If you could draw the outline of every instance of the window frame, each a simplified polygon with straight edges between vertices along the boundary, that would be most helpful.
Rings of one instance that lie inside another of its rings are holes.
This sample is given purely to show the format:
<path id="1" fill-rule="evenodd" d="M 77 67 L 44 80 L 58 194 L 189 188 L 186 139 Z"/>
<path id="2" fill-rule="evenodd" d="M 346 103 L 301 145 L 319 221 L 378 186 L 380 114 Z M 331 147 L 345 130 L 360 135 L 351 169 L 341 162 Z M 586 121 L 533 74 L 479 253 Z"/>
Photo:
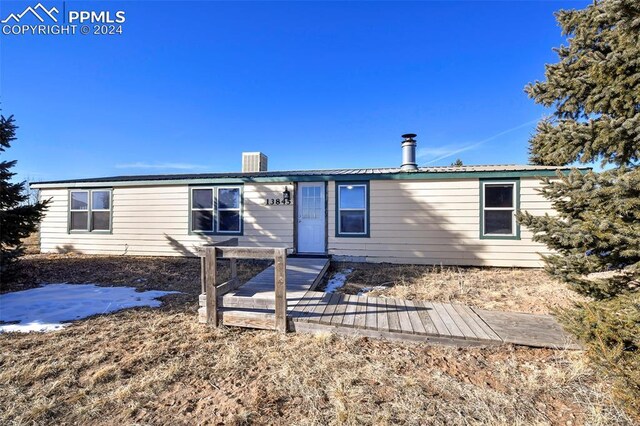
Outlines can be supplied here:
<path id="1" fill-rule="evenodd" d="M 507 179 L 497 178 L 495 179 L 488 178 L 484 179 L 480 179 L 479 220 L 479 239 L 517 240 L 521 239 L 520 225 L 516 219 L 516 214 L 520 209 L 520 178 L 514 178 Z M 512 211 L 512 234 L 486 234 L 484 229 L 485 225 L 485 212 L 488 211 Z M 486 185 L 512 185 L 513 197 L 513 207 L 485 207 L 485 191 Z"/>
<path id="2" fill-rule="evenodd" d="M 215 212 L 216 206 L 215 191 L 215 187 L 191 187 L 189 193 L 189 232 L 192 234 L 212 234 L 215 228 Z M 203 211 L 211 213 L 212 223 L 212 227 L 211 231 L 193 230 L 193 211 Z M 211 208 L 194 208 L 193 205 L 194 196 L 193 195 L 194 190 L 211 190 L 211 198 L 212 204 Z"/>
<path id="3" fill-rule="evenodd" d="M 370 238 L 370 185 L 369 181 L 335 181 L 335 237 L 340 238 Z M 365 206 L 364 210 L 365 214 L 365 228 L 363 233 L 344 232 L 340 232 L 341 218 L 340 211 L 361 211 L 364 209 L 340 209 L 340 188 L 347 186 L 362 186 L 365 190 Z"/>
<path id="4" fill-rule="evenodd" d="M 242 236 L 244 231 L 244 186 L 235 184 L 223 184 L 221 185 L 203 185 L 205 186 L 194 185 L 189 187 L 188 214 L 188 231 L 189 235 L 221 235 Z M 221 211 L 239 211 L 240 217 L 239 231 L 220 231 L 218 217 L 218 192 L 220 188 L 225 189 L 239 189 L 239 207 L 234 209 L 224 209 Z M 210 211 L 212 214 L 212 229 L 208 231 L 193 230 L 193 211 Z M 193 190 L 211 190 L 213 203 L 212 209 L 193 208 Z"/>
<path id="5" fill-rule="evenodd" d="M 70 234 L 75 233 L 112 234 L 113 230 L 113 188 L 70 188 L 68 192 L 67 233 Z M 109 229 L 93 229 L 92 216 L 93 210 L 93 192 L 109 192 L 109 209 L 95 209 L 96 212 L 109 212 Z M 72 212 L 86 212 L 88 216 L 87 219 L 87 229 L 72 229 L 71 226 L 72 222 L 71 217 Z M 87 193 L 87 210 L 72 209 L 72 192 L 83 192 Z"/>
<path id="6" fill-rule="evenodd" d="M 217 186 L 215 190 L 214 205 L 215 210 L 214 223 L 214 227 L 216 234 L 223 235 L 242 235 L 243 225 L 243 220 L 242 209 L 243 211 L 242 187 L 238 186 L 232 186 Z M 224 231 L 220 230 L 219 211 L 237 211 L 239 214 L 239 222 L 238 231 Z M 238 202 L 238 208 L 227 208 L 221 209 L 218 201 L 219 197 L 219 191 L 222 189 L 236 189 L 239 191 Z"/>

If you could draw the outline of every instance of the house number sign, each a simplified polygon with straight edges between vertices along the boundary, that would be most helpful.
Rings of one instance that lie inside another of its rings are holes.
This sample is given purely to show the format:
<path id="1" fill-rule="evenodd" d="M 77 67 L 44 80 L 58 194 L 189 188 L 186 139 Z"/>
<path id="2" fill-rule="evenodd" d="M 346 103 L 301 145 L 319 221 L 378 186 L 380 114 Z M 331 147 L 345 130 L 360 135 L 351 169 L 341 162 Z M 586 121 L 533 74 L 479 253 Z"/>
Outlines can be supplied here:
<path id="1" fill-rule="evenodd" d="M 286 185 L 282 194 L 282 198 L 267 198 L 263 201 L 265 201 L 265 205 L 291 205 L 291 193 Z"/>
<path id="2" fill-rule="evenodd" d="M 289 199 L 269 198 L 264 199 L 265 203 L 264 205 L 291 205 L 291 200 Z"/>

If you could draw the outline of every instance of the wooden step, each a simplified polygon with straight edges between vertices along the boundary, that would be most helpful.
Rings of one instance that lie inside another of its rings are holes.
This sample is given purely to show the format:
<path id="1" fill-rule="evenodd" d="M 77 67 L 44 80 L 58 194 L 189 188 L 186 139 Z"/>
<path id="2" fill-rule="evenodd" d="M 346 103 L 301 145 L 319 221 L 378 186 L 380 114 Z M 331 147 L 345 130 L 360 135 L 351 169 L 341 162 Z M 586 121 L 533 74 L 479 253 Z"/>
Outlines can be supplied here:
<path id="1" fill-rule="evenodd" d="M 237 308 L 246 309 L 266 309 L 275 310 L 275 300 L 270 298 L 261 298 L 241 296 L 226 295 L 219 299 L 218 307 L 233 309 Z"/>
<path id="2" fill-rule="evenodd" d="M 275 313 L 240 310 L 231 310 L 223 309 L 220 313 L 223 325 L 261 329 L 274 330 L 276 325 L 275 320 Z"/>
<path id="3" fill-rule="evenodd" d="M 237 296 L 232 294 L 228 294 L 218 298 L 218 307 L 222 309 L 224 308 L 235 309 L 237 308 L 242 309 L 268 309 L 275 310 L 275 298 L 263 298 L 243 296 Z M 296 298 L 292 297 L 288 299 L 288 309 L 292 309 L 301 299 L 300 297 Z M 199 297 L 199 307 L 206 307 L 206 295 L 202 293 Z"/>
<path id="4" fill-rule="evenodd" d="M 272 298 L 259 298 L 243 296 L 225 295 L 218 298 L 218 307 L 223 308 L 264 309 L 275 309 L 275 300 Z M 200 294 L 199 299 L 199 307 L 206 307 L 206 294 Z"/>

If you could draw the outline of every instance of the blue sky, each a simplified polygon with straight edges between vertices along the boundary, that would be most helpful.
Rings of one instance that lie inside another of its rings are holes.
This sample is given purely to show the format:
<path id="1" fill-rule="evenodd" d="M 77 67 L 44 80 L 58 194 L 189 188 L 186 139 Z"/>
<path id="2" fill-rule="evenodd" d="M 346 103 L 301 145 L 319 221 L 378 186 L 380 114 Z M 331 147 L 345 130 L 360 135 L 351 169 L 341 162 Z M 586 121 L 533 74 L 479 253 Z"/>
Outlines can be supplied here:
<path id="1" fill-rule="evenodd" d="M 21 179 L 41 180 L 129 174 L 181 173 L 240 170 L 241 151 L 264 151 L 269 157 L 270 170 L 396 166 L 401 163 L 400 134 L 408 132 L 418 133 L 419 164 L 448 165 L 458 157 L 468 164 L 526 163 L 528 141 L 537 121 L 547 112 L 523 94 L 525 83 L 543 78 L 544 64 L 556 61 L 552 48 L 564 42 L 552 13 L 560 8 L 583 8 L 589 1 L 491 2 L 203 2 L 67 2 L 65 9 L 123 10 L 127 13 L 122 35 L 0 36 L 0 98 L 3 115 L 14 114 L 19 126 L 18 139 L 4 157 L 20 161 L 16 169 Z M 3 1 L 0 11 L 2 18 L 36 3 Z M 62 9 L 62 2 L 41 2 Z"/>

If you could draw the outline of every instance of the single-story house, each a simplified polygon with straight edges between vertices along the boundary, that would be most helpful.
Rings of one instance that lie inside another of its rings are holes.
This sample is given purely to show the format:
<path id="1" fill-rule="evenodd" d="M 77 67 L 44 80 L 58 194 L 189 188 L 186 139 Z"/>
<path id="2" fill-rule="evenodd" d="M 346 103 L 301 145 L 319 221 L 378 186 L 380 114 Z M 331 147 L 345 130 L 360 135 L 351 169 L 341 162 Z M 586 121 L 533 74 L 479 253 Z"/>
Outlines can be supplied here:
<path id="1" fill-rule="evenodd" d="M 418 167 L 415 160 L 415 134 L 403 135 L 401 167 L 393 168 L 280 171 L 267 171 L 267 157 L 260 153 L 243 153 L 243 172 L 128 176 L 39 182 L 31 185 L 39 190 L 41 199 L 52 199 L 41 225 L 41 250 L 46 253 L 75 251 L 89 254 L 175 256 L 196 255 L 196 249 L 203 244 L 237 237 L 241 246 L 291 247 L 297 254 L 325 254 L 337 259 L 373 262 L 520 267 L 542 267 L 541 254 L 547 253 L 546 247 L 532 241 L 532 233 L 515 222 L 515 211 L 525 210 L 535 214 L 553 213 L 551 205 L 538 191 L 543 176 L 555 176 L 563 168 L 526 165 L 493 165 L 448 167 Z"/>

